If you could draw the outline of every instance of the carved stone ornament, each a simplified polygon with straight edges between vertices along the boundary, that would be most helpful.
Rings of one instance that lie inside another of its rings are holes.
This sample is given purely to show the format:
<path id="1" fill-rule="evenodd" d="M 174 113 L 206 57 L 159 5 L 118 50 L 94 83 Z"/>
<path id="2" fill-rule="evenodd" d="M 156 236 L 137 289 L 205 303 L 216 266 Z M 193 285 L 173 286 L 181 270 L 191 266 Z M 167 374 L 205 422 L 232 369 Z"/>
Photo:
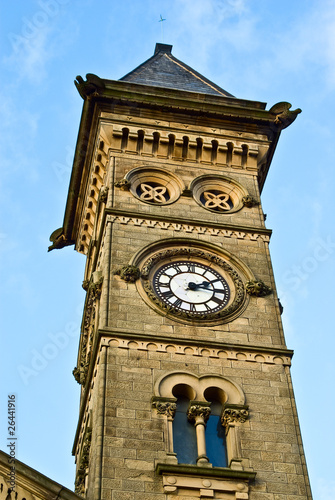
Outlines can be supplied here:
<path id="1" fill-rule="evenodd" d="M 249 295 L 259 297 L 263 297 L 269 295 L 272 291 L 270 287 L 269 287 L 261 281 L 248 281 L 245 286 L 246 290 L 246 291 Z"/>
<path id="2" fill-rule="evenodd" d="M 249 416 L 249 412 L 247 407 L 239 408 L 229 407 L 225 407 L 221 415 L 221 422 L 223 426 L 227 426 L 228 424 L 235 423 L 243 423 L 247 420 Z"/>
<path id="3" fill-rule="evenodd" d="M 250 195 L 247 195 L 242 198 L 243 205 L 248 208 L 252 208 L 253 206 L 258 205 L 258 203 L 256 199 Z"/>
<path id="4" fill-rule="evenodd" d="M 115 182 L 114 185 L 115 187 L 119 188 L 124 191 L 129 191 L 131 183 L 126 179 L 122 179 L 120 180 Z"/>
<path id="5" fill-rule="evenodd" d="M 215 320 L 227 317 L 231 315 L 243 304 L 245 297 L 245 291 L 243 282 L 236 271 L 226 262 L 220 257 L 200 249 L 187 247 L 183 248 L 173 248 L 158 252 L 147 260 L 142 268 L 141 275 L 143 287 L 148 297 L 164 311 L 180 318 L 185 319 Z M 174 256 L 190 256 L 203 259 L 216 264 L 227 273 L 234 282 L 235 290 L 235 296 L 233 301 L 228 307 L 216 312 L 205 312 L 201 314 L 188 311 L 179 310 L 162 301 L 156 294 L 149 279 L 149 274 L 152 268 L 157 264 Z"/>
<path id="6" fill-rule="evenodd" d="M 87 473 L 87 469 L 89 465 L 89 456 L 91 445 L 92 431 L 89 427 L 86 432 L 83 444 L 81 456 L 77 475 L 75 483 L 75 492 L 83 496 L 85 492 L 85 480 Z"/>
<path id="7" fill-rule="evenodd" d="M 88 290 L 89 284 L 90 283 L 89 280 L 84 280 L 82 284 L 82 288 L 86 291 Z"/>
<path id="8" fill-rule="evenodd" d="M 134 283 L 141 275 L 141 273 L 138 267 L 130 265 L 125 265 L 115 271 L 114 272 L 115 275 L 119 275 L 121 279 L 127 282 Z"/>
<path id="9" fill-rule="evenodd" d="M 280 102 L 271 107 L 269 113 L 274 115 L 274 123 L 282 129 L 288 127 L 296 118 L 299 113 L 302 113 L 300 108 L 291 111 L 290 109 L 292 106 L 289 102 Z"/>
<path id="10" fill-rule="evenodd" d="M 209 418 L 211 411 L 211 410 L 210 406 L 206 403 L 204 404 L 199 403 L 195 404 L 191 404 L 188 409 L 187 413 L 188 421 L 194 424 L 196 417 L 201 416 L 204 420 L 204 422 L 207 422 Z"/>
<path id="11" fill-rule="evenodd" d="M 89 99 L 93 96 L 97 96 L 105 87 L 104 81 L 97 76 L 93 74 L 86 74 L 86 82 L 81 76 L 77 76 L 75 81 L 75 85 L 79 93 L 84 100 Z"/>
<path id="12" fill-rule="evenodd" d="M 74 377 L 76 381 L 76 382 L 80 384 L 81 382 L 80 377 L 81 379 L 80 374 L 80 369 L 77 367 L 75 367 L 72 372 Z"/>
<path id="13" fill-rule="evenodd" d="M 100 190 L 99 195 L 99 199 L 102 203 L 106 203 L 107 202 L 108 192 L 108 188 L 107 186 L 103 186 Z"/>
<path id="14" fill-rule="evenodd" d="M 177 406 L 175 402 L 168 401 L 164 400 L 153 400 L 152 403 L 152 407 L 156 409 L 158 414 L 163 414 L 169 417 L 175 418 L 174 417 L 176 412 Z"/>
<path id="15" fill-rule="evenodd" d="M 89 288 L 92 292 L 93 295 L 95 299 L 99 299 L 101 295 L 102 290 L 103 278 L 102 276 L 96 283 L 91 283 L 89 287 Z"/>

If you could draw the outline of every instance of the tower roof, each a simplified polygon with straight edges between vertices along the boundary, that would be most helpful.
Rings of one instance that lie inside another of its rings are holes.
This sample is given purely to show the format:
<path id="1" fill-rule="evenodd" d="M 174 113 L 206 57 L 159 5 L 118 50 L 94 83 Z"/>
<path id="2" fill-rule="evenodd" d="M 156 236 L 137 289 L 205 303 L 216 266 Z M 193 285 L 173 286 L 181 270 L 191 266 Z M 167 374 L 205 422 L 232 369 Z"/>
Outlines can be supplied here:
<path id="1" fill-rule="evenodd" d="M 120 81 L 163 87 L 228 97 L 233 97 L 233 96 L 172 55 L 172 45 L 157 43 L 155 49 L 154 55 L 125 76 L 120 79 Z"/>

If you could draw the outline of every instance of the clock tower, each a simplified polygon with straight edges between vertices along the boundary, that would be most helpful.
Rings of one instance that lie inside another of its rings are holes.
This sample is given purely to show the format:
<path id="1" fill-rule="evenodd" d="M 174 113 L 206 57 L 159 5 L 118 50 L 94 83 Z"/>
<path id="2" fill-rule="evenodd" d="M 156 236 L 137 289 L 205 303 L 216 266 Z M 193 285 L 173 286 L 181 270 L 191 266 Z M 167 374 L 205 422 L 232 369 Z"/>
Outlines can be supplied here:
<path id="1" fill-rule="evenodd" d="M 90 500 L 187 500 L 212 498 L 226 500 L 307 500 L 311 495 L 290 375 L 292 352 L 286 347 L 269 253 L 270 230 L 265 227 L 260 196 L 281 131 L 293 122 L 300 110 L 291 111 L 291 104 L 282 102 L 267 109 L 264 103 L 236 98 L 173 56 L 170 45 L 156 44 L 155 55 L 118 81 L 102 79 L 90 73 L 74 82 L 84 102 L 63 226 L 51 235 L 51 249 L 72 245 L 87 257 L 83 284 L 86 294 L 75 379 L 81 386 L 81 404 L 73 451 L 77 463 L 76 491 Z"/>

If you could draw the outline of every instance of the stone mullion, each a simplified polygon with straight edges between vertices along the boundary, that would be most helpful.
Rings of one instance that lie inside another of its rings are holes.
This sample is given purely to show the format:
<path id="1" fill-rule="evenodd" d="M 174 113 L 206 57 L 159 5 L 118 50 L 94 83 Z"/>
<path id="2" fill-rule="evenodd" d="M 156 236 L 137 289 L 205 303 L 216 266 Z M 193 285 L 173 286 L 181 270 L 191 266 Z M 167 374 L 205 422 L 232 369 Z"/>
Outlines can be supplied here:
<path id="1" fill-rule="evenodd" d="M 197 460 L 197 464 L 202 466 L 208 464 L 209 460 L 206 454 L 206 447 L 205 434 L 206 424 L 210 415 L 211 410 L 210 407 L 210 403 L 198 402 L 191 402 L 187 412 L 188 420 L 195 425 L 196 430 L 197 446 L 198 455 Z"/>

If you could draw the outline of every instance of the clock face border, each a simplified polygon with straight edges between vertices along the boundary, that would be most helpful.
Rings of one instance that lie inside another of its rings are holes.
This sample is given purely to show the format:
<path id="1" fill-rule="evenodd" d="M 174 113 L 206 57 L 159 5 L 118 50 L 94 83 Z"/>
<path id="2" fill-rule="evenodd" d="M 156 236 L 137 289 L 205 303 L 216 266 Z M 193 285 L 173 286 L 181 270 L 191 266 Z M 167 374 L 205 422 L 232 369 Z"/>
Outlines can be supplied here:
<path id="1" fill-rule="evenodd" d="M 222 258 L 218 255 L 199 248 L 189 247 L 175 247 L 165 250 L 159 251 L 147 259 L 144 263 L 141 270 L 141 283 L 144 290 L 152 305 L 158 307 L 159 312 L 172 318 L 189 321 L 198 321 L 202 324 L 205 320 L 211 322 L 221 320 L 229 320 L 239 312 L 243 305 L 246 297 L 244 284 L 238 273 Z M 222 283 L 226 283 L 229 289 L 228 300 L 224 300 L 221 307 L 217 307 L 210 311 L 190 310 L 180 309 L 167 301 L 162 299 L 154 283 L 155 276 L 168 265 L 172 266 L 180 262 L 189 262 L 204 268 L 213 269 L 213 274 L 221 277 Z"/>

